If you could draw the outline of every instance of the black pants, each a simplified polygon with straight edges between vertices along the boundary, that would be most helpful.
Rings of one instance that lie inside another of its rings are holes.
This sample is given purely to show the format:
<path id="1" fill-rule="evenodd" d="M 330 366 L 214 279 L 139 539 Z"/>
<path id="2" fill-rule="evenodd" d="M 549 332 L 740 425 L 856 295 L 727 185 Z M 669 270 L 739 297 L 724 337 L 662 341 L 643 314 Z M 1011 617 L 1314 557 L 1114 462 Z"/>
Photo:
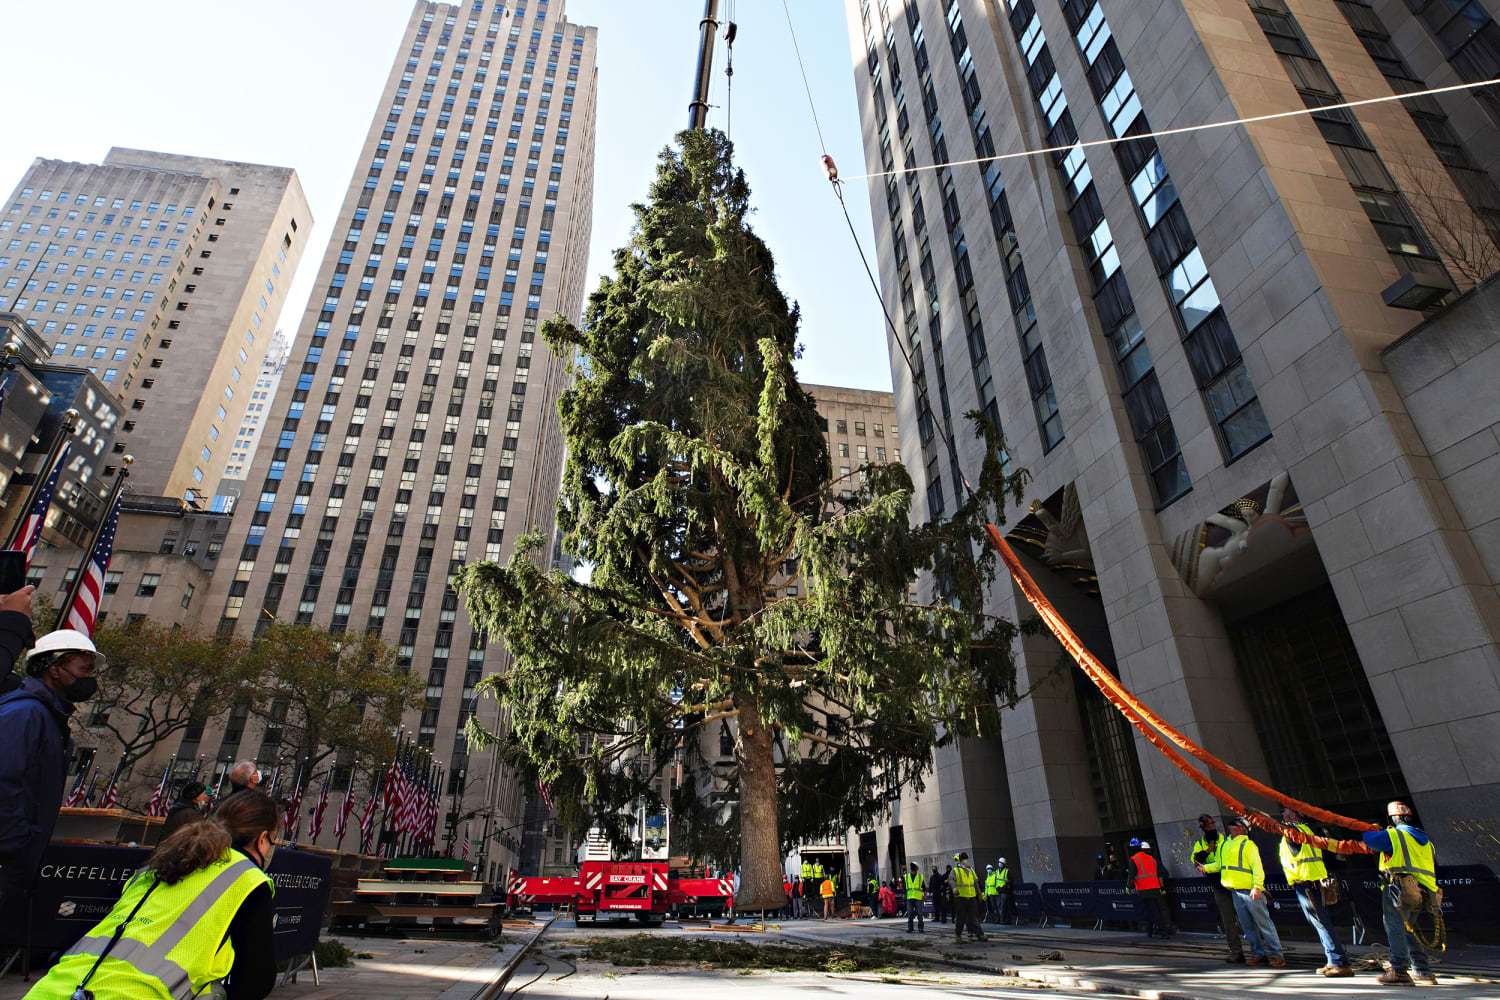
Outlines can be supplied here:
<path id="1" fill-rule="evenodd" d="M 934 922 L 941 923 L 947 922 L 948 910 L 949 908 L 944 895 L 940 890 L 933 893 Z"/>
<path id="2" fill-rule="evenodd" d="M 1238 959 L 1244 957 L 1244 953 L 1240 930 L 1231 892 L 1221 885 L 1213 885 L 1213 894 L 1221 925 L 1223 929 L 1230 956 Z"/>
<path id="3" fill-rule="evenodd" d="M 1172 925 L 1164 891 L 1160 889 L 1139 890 L 1139 895 L 1143 897 L 1146 915 L 1144 920 L 1147 936 L 1168 936 L 1172 931 Z"/>
<path id="4" fill-rule="evenodd" d="M 979 921 L 979 901 L 977 897 L 964 897 L 954 896 L 955 920 L 955 940 L 961 940 L 966 928 L 973 936 L 983 939 L 985 936 Z"/>
<path id="5" fill-rule="evenodd" d="M 1015 912 L 1013 890 L 1006 888 L 1001 891 L 998 898 L 999 922 L 1003 924 L 1009 922 L 1018 922 L 1015 918 Z"/>
<path id="6" fill-rule="evenodd" d="M 911 932 L 914 920 L 919 931 L 924 931 L 923 902 L 920 898 L 908 898 L 906 902 L 907 906 L 907 931 Z"/>

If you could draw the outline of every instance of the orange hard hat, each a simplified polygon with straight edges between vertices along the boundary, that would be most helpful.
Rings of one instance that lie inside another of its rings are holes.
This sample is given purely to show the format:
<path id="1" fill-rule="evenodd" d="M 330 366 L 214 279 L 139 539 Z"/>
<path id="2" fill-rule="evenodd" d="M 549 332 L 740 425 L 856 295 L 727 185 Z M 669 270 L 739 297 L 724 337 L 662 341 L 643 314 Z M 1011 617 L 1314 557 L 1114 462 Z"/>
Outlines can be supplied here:
<path id="1" fill-rule="evenodd" d="M 1388 803 L 1386 808 L 1387 816 L 1408 816 L 1413 814 L 1413 810 L 1406 804 L 1400 801 L 1392 801 Z"/>

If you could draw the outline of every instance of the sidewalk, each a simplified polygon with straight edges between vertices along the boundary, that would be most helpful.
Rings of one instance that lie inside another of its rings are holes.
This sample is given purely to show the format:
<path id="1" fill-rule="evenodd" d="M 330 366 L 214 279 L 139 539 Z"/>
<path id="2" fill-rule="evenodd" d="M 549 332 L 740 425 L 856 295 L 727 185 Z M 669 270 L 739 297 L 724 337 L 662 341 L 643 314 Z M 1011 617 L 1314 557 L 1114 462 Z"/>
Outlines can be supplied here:
<path id="1" fill-rule="evenodd" d="M 954 944 L 952 924 L 927 924 L 926 935 L 906 935 L 904 918 L 874 920 L 780 921 L 776 933 L 806 942 L 866 944 L 897 948 L 915 958 L 944 958 L 976 971 L 1010 974 L 1055 986 L 1088 987 L 1142 997 L 1207 1000 L 1295 995 L 1306 1000 L 1326 1000 L 1354 996 L 1373 1000 L 1438 991 L 1454 996 L 1500 995 L 1500 947 L 1472 946 L 1450 952 L 1437 967 L 1438 987 L 1383 987 L 1376 982 L 1377 971 L 1365 972 L 1349 978 L 1328 980 L 1313 973 L 1324 957 L 1314 941 L 1285 941 L 1287 969 L 1250 968 L 1225 964 L 1223 941 L 1203 934 L 1181 934 L 1169 941 L 1148 939 L 1138 932 L 984 925 L 989 942 Z M 1385 949 L 1353 946 L 1350 953 L 1354 960 Z M 1061 952 L 1062 959 L 1042 959 L 1047 952 Z"/>
<path id="2" fill-rule="evenodd" d="M 480 983 L 489 981 L 531 935 L 523 929 L 507 927 L 501 948 L 475 940 L 449 940 L 426 938 L 338 937 L 355 955 L 369 953 L 369 959 L 355 959 L 348 968 L 325 969 L 320 972 L 321 985 L 315 984 L 310 966 L 297 974 L 297 982 L 273 989 L 271 1000 L 434 1000 L 454 986 L 454 996 L 471 997 Z M 0 1000 L 21 1000 L 32 984 L 22 984 L 19 974 L 0 978 Z"/>

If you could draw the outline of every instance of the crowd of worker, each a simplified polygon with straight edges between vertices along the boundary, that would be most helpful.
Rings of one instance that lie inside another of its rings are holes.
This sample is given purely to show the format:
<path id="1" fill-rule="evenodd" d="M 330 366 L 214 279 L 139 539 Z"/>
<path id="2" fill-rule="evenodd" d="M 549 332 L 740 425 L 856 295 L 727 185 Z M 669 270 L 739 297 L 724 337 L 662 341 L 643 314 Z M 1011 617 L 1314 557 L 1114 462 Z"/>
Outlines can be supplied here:
<path id="1" fill-rule="evenodd" d="M 932 923 L 952 924 L 956 940 L 988 940 L 982 925 L 1015 923 L 1014 887 L 1019 880 L 1003 856 L 980 873 L 964 851 L 940 871 L 935 864 L 926 874 L 915 861 L 898 877 L 883 882 L 873 875 L 864 881 L 862 905 L 871 918 L 906 916 L 906 933 L 924 933 L 930 901 Z M 1222 836 L 1215 816 L 1199 816 L 1200 836 L 1190 849 L 1195 870 L 1209 877 L 1229 963 L 1280 968 L 1286 966 L 1281 940 L 1271 916 L 1265 865 L 1244 817 L 1229 816 Z M 1434 984 L 1430 955 L 1413 929 L 1421 913 L 1441 907 L 1434 848 L 1406 803 L 1390 802 L 1387 828 L 1362 835 L 1366 845 L 1378 855 L 1383 882 L 1382 919 L 1390 945 L 1390 968 L 1378 977 L 1382 985 Z M 1283 835 L 1279 848 L 1280 867 L 1326 957 L 1317 974 L 1332 978 L 1353 976 L 1348 950 L 1339 939 L 1330 912 L 1340 894 L 1339 880 L 1330 876 L 1320 847 Z M 1122 881 L 1142 900 L 1146 936 L 1170 939 L 1176 932 L 1170 913 L 1168 877 L 1150 842 L 1132 837 L 1123 856 L 1110 843 L 1096 858 L 1095 880 Z M 790 872 L 783 883 L 790 902 L 781 916 L 792 919 L 834 919 L 836 899 L 847 892 L 840 871 L 826 870 L 819 860 L 803 859 L 799 876 Z M 1296 811 L 1283 809 L 1282 825 L 1310 839 L 1317 835 Z"/>

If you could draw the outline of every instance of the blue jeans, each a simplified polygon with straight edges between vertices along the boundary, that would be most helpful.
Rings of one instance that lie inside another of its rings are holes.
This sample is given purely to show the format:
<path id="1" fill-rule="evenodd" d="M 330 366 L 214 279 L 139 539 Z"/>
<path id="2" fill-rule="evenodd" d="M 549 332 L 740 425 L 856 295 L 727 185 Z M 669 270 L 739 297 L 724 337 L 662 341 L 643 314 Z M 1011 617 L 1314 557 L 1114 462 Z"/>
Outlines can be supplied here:
<path id="1" fill-rule="evenodd" d="M 1423 976 L 1431 975 L 1431 966 L 1429 956 L 1407 929 L 1403 914 L 1393 898 L 1391 887 L 1385 886 L 1381 891 L 1383 925 L 1388 939 L 1391 965 L 1394 971 L 1412 970 Z"/>
<path id="2" fill-rule="evenodd" d="M 1250 890 L 1231 890 L 1237 917 L 1253 955 L 1259 958 L 1282 958 L 1282 949 L 1278 934 L 1272 921 L 1267 902 L 1263 900 L 1258 901 L 1251 898 Z"/>
<path id="3" fill-rule="evenodd" d="M 1318 935 L 1328 966 L 1346 967 L 1349 963 L 1345 948 L 1338 940 L 1331 916 L 1323 901 L 1321 887 L 1315 882 L 1302 882 L 1294 885 L 1303 915 Z"/>

